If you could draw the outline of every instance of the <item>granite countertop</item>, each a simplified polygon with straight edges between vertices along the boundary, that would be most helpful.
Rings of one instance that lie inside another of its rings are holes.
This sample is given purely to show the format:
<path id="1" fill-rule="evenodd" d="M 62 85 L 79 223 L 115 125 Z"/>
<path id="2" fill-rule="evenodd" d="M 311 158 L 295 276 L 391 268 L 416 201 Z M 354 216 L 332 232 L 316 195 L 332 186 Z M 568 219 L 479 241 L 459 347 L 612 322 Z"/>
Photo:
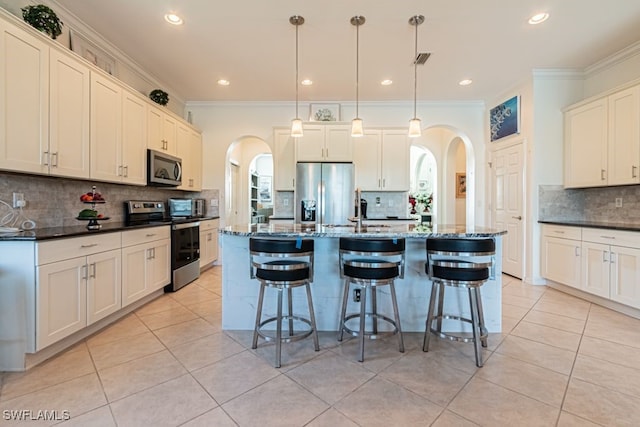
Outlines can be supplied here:
<path id="1" fill-rule="evenodd" d="M 67 226 L 40 228 L 9 233 L 0 233 L 0 241 L 35 241 L 83 236 L 95 234 L 126 231 L 144 228 L 163 226 L 171 226 L 171 220 L 160 221 L 148 224 L 136 225 L 128 225 L 123 221 L 98 220 L 102 227 L 100 230 L 88 230 L 86 227 L 86 221 L 82 224 L 71 226 Z M 218 219 L 220 216 L 209 216 L 196 219 L 197 220 L 209 220 Z"/>
<path id="2" fill-rule="evenodd" d="M 245 224 L 228 226 L 220 230 L 221 234 L 241 236 L 302 237 L 346 237 L 350 236 L 367 237 L 398 237 L 415 238 L 438 237 L 492 237 L 505 234 L 507 231 L 477 226 L 468 227 L 464 225 L 442 225 L 438 224 L 431 226 L 420 224 L 363 225 L 359 232 L 354 225 L 319 225 L 285 224 Z"/>
<path id="3" fill-rule="evenodd" d="M 538 220 L 539 223 L 549 224 L 570 226 L 592 228 L 596 228 L 616 230 L 633 231 L 640 231 L 640 224 L 628 223 L 616 223 L 608 222 L 592 221 L 570 220 Z"/>

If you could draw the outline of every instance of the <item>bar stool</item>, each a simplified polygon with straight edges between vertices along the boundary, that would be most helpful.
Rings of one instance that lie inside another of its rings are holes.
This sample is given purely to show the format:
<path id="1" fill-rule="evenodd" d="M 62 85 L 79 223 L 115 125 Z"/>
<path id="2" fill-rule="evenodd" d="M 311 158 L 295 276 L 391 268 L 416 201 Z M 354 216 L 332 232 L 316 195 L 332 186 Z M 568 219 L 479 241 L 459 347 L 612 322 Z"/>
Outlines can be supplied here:
<path id="1" fill-rule="evenodd" d="M 339 327 L 338 341 L 342 341 L 344 331 L 359 338 L 360 342 L 358 361 L 362 362 L 364 358 L 364 338 L 375 339 L 383 335 L 398 334 L 399 351 L 404 353 L 404 347 L 394 283 L 395 278 L 404 278 L 405 248 L 405 239 L 372 239 L 340 238 L 340 252 L 339 256 L 340 274 L 344 281 L 344 289 Z M 376 291 L 379 286 L 389 286 L 393 311 L 393 319 L 378 312 Z M 360 309 L 358 313 L 346 314 L 351 285 L 360 290 Z M 384 321 L 393 326 L 393 330 L 382 332 L 378 331 L 378 320 Z M 347 326 L 347 321 L 359 317 L 359 330 L 353 330 Z M 371 311 L 366 311 L 367 292 L 371 297 Z M 366 330 L 366 318 L 372 318 L 371 328 Z"/>
<path id="2" fill-rule="evenodd" d="M 257 349 L 258 335 L 267 341 L 275 341 L 276 347 L 276 354 L 275 367 L 279 368 L 281 364 L 281 343 L 297 341 L 312 335 L 316 352 L 320 350 L 310 287 L 313 277 L 314 243 L 312 239 L 283 240 L 250 238 L 250 262 L 251 278 L 256 278 L 260 283 L 260 289 L 252 345 L 252 349 Z M 292 289 L 305 285 L 309 312 L 309 319 L 293 314 L 293 308 Z M 278 291 L 277 308 L 277 316 L 262 320 L 262 313 L 265 288 L 273 288 Z M 294 332 L 294 321 L 308 324 L 310 329 L 298 332 Z M 283 295 L 285 289 L 287 293 L 288 315 L 283 315 L 282 311 Z M 275 335 L 266 333 L 264 327 L 272 322 L 276 323 Z M 282 320 L 288 320 L 288 333 L 283 336 L 282 325 Z"/>
<path id="3" fill-rule="evenodd" d="M 431 333 L 450 340 L 474 343 L 476 364 L 479 368 L 483 366 L 482 352 L 481 347 L 487 347 L 487 329 L 485 328 L 480 288 L 490 278 L 490 271 L 495 261 L 495 243 L 493 239 L 476 239 L 430 238 L 426 240 L 427 260 L 425 267 L 427 273 L 432 282 L 431 294 L 427 316 L 423 345 L 423 351 L 428 351 L 429 341 Z M 459 314 L 449 314 L 443 313 L 445 286 L 468 289 L 471 319 L 463 317 Z M 472 337 L 464 336 L 460 334 L 442 332 L 442 319 L 450 319 L 470 323 L 472 328 Z M 436 310 L 436 297 L 438 302 Z M 436 320 L 436 326 L 432 325 Z"/>

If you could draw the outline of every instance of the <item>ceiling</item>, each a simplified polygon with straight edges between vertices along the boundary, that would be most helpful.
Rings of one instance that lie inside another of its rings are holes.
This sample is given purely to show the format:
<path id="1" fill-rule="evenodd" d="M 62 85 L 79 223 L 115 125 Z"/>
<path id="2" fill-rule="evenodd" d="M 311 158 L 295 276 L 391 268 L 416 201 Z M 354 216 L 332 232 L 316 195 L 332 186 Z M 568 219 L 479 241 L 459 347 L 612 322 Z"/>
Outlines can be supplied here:
<path id="1" fill-rule="evenodd" d="M 363 15 L 367 21 L 360 29 L 360 101 L 413 100 L 413 68 L 415 29 L 407 21 L 417 13 L 425 16 L 425 23 L 418 27 L 418 51 L 433 53 L 426 64 L 418 67 L 417 98 L 424 101 L 487 100 L 530 77 L 532 68 L 573 68 L 581 69 L 640 40 L 640 0 L 401 0 L 325 0 L 321 2 L 306 0 L 108 0 L 56 0 L 58 4 L 70 11 L 154 75 L 177 91 L 180 98 L 189 101 L 288 101 L 295 99 L 295 26 L 289 23 L 290 15 L 302 15 L 306 21 L 299 29 L 299 75 L 313 80 L 313 86 L 300 86 L 300 101 L 354 101 L 356 72 L 356 28 L 349 23 L 352 16 Z M 527 23 L 529 17 L 541 10 L 551 15 L 547 22 L 534 26 Z M 163 18 L 168 11 L 179 14 L 185 22 L 180 27 L 167 24 Z M 457 83 L 464 78 L 473 79 L 473 85 L 462 87 Z M 215 84 L 222 77 L 232 83 L 225 87 Z M 381 86 L 382 79 L 393 79 L 393 85 Z"/>

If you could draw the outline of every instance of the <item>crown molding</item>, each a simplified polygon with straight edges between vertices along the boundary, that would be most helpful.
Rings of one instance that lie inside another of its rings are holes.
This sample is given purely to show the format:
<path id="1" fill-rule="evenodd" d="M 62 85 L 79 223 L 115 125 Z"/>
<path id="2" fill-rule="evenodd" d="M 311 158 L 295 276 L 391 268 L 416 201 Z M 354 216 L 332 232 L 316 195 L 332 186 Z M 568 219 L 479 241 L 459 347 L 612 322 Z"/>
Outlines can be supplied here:
<path id="1" fill-rule="evenodd" d="M 558 69 L 533 69 L 532 72 L 533 77 L 537 79 L 553 79 L 576 80 L 585 80 L 585 74 L 583 70 L 570 68 L 560 68 Z"/>
<path id="2" fill-rule="evenodd" d="M 629 59 L 640 54 L 640 41 L 638 41 L 609 56 L 589 66 L 584 69 L 585 78 L 590 77 Z"/>

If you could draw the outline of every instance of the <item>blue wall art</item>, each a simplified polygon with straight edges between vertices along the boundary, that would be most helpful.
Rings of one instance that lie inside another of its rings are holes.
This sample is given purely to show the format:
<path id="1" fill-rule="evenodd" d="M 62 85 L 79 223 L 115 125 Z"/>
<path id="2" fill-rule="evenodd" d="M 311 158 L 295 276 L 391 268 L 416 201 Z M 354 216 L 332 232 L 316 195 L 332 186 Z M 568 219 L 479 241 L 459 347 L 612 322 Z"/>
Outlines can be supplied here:
<path id="1" fill-rule="evenodd" d="M 495 107 L 490 110 L 490 122 L 491 142 L 520 132 L 519 125 L 520 127 L 519 112 L 520 96 L 514 96 L 514 97 Z"/>

